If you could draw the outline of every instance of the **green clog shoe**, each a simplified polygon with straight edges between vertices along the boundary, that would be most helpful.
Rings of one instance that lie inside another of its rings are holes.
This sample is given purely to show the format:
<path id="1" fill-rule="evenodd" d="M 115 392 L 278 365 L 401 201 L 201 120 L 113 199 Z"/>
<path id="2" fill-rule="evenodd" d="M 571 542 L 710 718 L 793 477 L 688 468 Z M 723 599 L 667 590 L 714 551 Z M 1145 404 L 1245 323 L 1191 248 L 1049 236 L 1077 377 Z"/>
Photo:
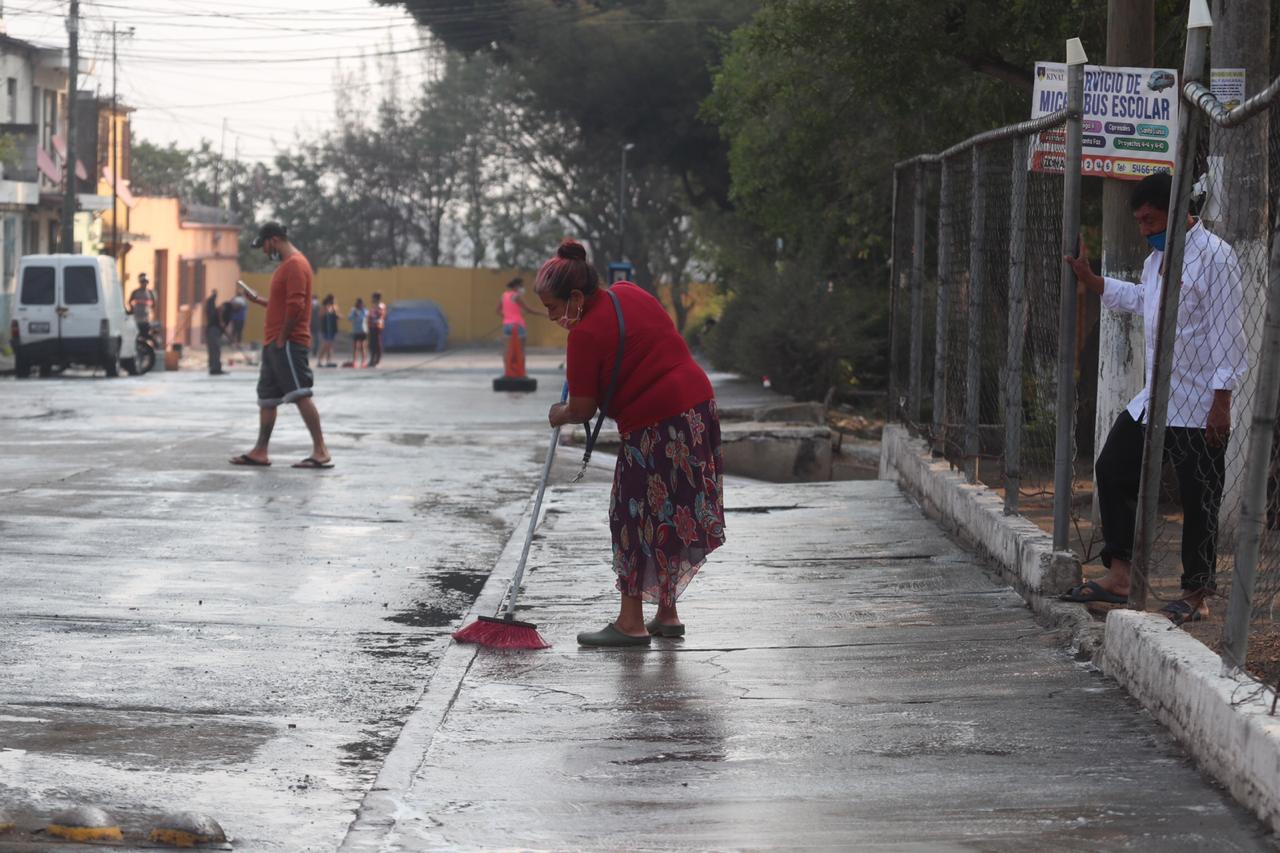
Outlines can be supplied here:
<path id="1" fill-rule="evenodd" d="M 611 623 L 600 631 L 579 633 L 577 637 L 579 645 L 597 647 L 642 647 L 649 646 L 651 642 L 651 637 L 647 635 L 641 637 L 631 636 L 620 631 Z"/>
<path id="2" fill-rule="evenodd" d="M 656 618 L 645 625 L 649 635 L 665 638 L 682 638 L 685 634 L 685 627 L 683 624 L 675 625 L 667 625 L 660 623 Z"/>

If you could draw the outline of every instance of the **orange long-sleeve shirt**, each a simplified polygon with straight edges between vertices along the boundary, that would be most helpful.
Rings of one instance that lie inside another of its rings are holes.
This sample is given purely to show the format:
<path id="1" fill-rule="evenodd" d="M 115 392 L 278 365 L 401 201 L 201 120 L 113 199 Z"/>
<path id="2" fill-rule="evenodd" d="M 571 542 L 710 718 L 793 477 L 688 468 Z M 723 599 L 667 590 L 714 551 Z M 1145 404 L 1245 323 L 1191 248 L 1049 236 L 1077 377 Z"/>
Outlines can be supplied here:
<path id="1" fill-rule="evenodd" d="M 289 337 L 290 341 L 308 348 L 311 342 L 311 307 L 313 284 L 313 270 L 302 252 L 296 252 L 278 266 L 271 279 L 264 328 L 264 343 L 268 344 L 278 339 L 287 318 L 296 318 Z"/>

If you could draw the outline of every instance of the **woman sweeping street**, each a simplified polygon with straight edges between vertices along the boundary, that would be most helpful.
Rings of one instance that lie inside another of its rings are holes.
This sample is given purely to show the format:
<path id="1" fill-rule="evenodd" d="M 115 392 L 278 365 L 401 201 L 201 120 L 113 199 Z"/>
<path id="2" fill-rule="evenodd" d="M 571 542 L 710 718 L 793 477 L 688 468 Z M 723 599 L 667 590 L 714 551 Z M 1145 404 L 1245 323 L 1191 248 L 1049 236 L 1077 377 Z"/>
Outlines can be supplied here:
<path id="1" fill-rule="evenodd" d="M 569 401 L 554 405 L 548 414 L 551 427 L 587 422 L 607 398 L 607 414 L 617 422 L 621 440 L 609 508 L 614 572 L 621 602 L 618 618 L 600 631 L 578 634 L 579 644 L 591 646 L 641 646 L 650 644 L 651 635 L 680 638 L 686 632 L 675 603 L 711 552 L 724 543 L 723 472 L 718 415 L 712 386 L 661 304 L 642 288 L 622 281 L 605 290 L 580 243 L 566 239 L 538 273 L 534 289 L 553 320 L 569 330 L 566 364 Z M 658 605 L 654 620 L 644 623 L 643 602 Z M 621 336 L 622 362 L 616 361 Z"/>

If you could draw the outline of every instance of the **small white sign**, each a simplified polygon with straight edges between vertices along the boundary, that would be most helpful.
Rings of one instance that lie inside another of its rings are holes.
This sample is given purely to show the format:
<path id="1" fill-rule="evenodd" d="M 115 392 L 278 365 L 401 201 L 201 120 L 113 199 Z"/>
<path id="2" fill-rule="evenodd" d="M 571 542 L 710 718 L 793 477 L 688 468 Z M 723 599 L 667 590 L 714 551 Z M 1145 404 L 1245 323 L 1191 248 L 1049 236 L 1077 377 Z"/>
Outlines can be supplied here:
<path id="1" fill-rule="evenodd" d="M 1212 93 L 1228 110 L 1233 109 L 1245 101 L 1246 85 L 1246 68 L 1215 68 L 1211 70 L 1210 87 Z"/>
<path id="2" fill-rule="evenodd" d="M 1178 104 L 1177 74 L 1173 69 L 1090 66 L 1084 68 L 1084 108 L 1082 148 L 1082 175 L 1139 180 L 1159 171 L 1171 172 L 1176 159 Z M 1037 62 L 1033 91 L 1032 118 L 1041 118 L 1067 106 L 1067 67 L 1063 63 Z M 1065 126 L 1037 133 L 1031 147 L 1030 170 L 1061 174 L 1065 160 Z"/>

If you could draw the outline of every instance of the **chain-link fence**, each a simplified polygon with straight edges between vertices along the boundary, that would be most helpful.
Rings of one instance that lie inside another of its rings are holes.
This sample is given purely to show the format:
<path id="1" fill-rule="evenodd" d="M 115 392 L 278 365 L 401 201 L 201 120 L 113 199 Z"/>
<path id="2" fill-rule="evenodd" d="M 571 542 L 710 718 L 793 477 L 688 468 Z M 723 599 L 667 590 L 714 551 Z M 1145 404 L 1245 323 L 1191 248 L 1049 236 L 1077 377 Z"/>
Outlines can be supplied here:
<path id="1" fill-rule="evenodd" d="M 1077 412 L 1075 393 L 1082 368 L 1075 325 L 1083 304 L 1064 274 L 1063 253 L 1080 229 L 1078 191 L 1069 156 L 1065 175 L 1029 170 L 1028 144 L 1041 135 L 1068 139 L 1079 114 L 1069 109 L 1041 120 L 986 133 L 941 152 L 900 163 L 895 171 L 894 268 L 896 414 L 969 479 L 1005 492 L 1006 510 L 1029 516 L 1087 561 L 1101 556 L 1118 604 L 1126 601 L 1124 566 L 1132 561 L 1130 605 L 1154 604 L 1223 653 L 1225 661 L 1275 685 L 1280 679 L 1280 250 L 1276 234 L 1280 193 L 1280 81 L 1231 111 L 1221 106 L 1190 72 L 1183 90 L 1179 161 L 1163 199 L 1135 199 L 1138 227 L 1146 234 L 1165 232 L 1168 245 L 1150 254 L 1140 281 L 1105 281 L 1101 309 L 1140 316 L 1147 350 L 1147 388 L 1116 421 L 1095 465 L 1076 452 Z M 1165 275 L 1164 265 L 1184 270 L 1181 276 Z M 1168 224 L 1155 221 L 1167 207 Z"/>
<path id="2" fill-rule="evenodd" d="M 1064 411 L 1059 391 L 1063 354 L 1058 350 L 1065 188 L 1074 181 L 1077 198 L 1079 189 L 1078 157 L 1066 175 L 1029 171 L 1031 144 L 1043 135 L 1063 140 L 1072 114 L 1065 110 L 1047 117 L 983 134 L 936 155 L 925 155 L 900 164 L 895 172 L 893 271 L 895 385 L 899 419 L 927 438 L 936 454 L 945 457 L 972 482 L 980 482 L 1004 493 L 1010 513 L 1021 507 L 1051 524 L 1054 511 L 1055 458 Z M 1068 402 L 1066 421 L 1071 423 L 1074 406 Z"/>
<path id="3" fill-rule="evenodd" d="M 1153 596 L 1189 619 L 1224 610 L 1214 595 L 1200 608 L 1195 600 L 1183 603 L 1186 592 L 1206 588 L 1230 602 L 1222 632 L 1223 660 L 1274 685 L 1280 680 L 1280 628 L 1275 611 L 1280 585 L 1280 525 L 1276 510 L 1280 495 L 1280 437 L 1276 432 L 1276 393 L 1280 378 L 1280 352 L 1267 351 L 1267 309 L 1280 310 L 1280 274 L 1274 259 L 1280 158 L 1280 86 L 1280 79 L 1250 104 L 1230 112 L 1198 84 L 1189 85 L 1186 103 L 1196 144 L 1183 152 L 1179 166 L 1197 180 L 1189 204 L 1195 222 L 1185 233 L 1184 261 L 1173 347 L 1168 359 L 1168 398 L 1164 477 L 1146 567 Z"/>

